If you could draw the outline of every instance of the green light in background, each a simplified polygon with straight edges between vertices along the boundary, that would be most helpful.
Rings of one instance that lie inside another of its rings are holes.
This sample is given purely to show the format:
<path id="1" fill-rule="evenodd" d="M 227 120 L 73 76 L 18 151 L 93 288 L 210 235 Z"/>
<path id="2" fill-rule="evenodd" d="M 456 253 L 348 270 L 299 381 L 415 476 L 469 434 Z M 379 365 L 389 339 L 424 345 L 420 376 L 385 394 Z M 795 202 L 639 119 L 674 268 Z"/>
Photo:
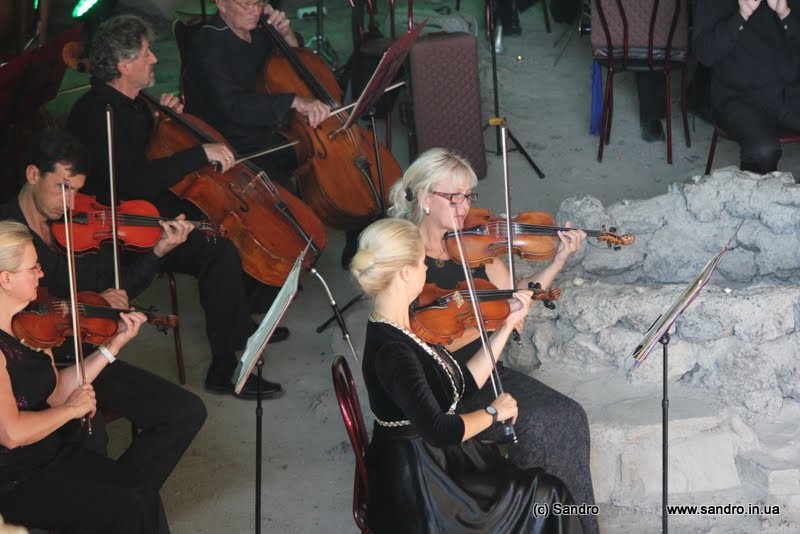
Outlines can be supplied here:
<path id="1" fill-rule="evenodd" d="M 34 0 L 34 9 L 38 9 L 39 4 L 39 0 Z"/>
<path id="2" fill-rule="evenodd" d="M 92 8 L 96 4 L 98 0 L 79 0 L 72 13 L 72 18 L 78 18 L 82 16 Z"/>

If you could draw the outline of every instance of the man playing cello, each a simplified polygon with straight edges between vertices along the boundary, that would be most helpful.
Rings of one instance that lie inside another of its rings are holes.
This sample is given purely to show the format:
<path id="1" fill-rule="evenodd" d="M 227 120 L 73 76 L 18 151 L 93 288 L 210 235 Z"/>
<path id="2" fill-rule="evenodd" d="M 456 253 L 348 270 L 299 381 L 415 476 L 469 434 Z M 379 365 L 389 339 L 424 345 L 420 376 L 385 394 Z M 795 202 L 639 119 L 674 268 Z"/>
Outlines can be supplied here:
<path id="1" fill-rule="evenodd" d="M 145 199 L 156 205 L 162 216 L 173 217 L 183 212 L 195 219 L 201 216 L 194 206 L 172 194 L 168 189 L 190 172 L 216 160 L 226 172 L 233 164 L 233 154 L 225 144 L 203 144 L 164 158 L 147 160 L 146 149 L 154 124 L 154 118 L 146 104 L 138 98 L 140 91 L 154 84 L 153 65 L 158 61 L 149 47 L 154 33 L 140 17 L 124 15 L 110 19 L 102 24 L 95 35 L 91 50 L 92 89 L 77 101 L 66 124 L 92 151 L 91 175 L 84 189 L 106 204 L 108 199 L 108 156 L 105 109 L 108 104 L 113 109 L 115 125 L 114 147 L 118 194 L 122 200 Z M 189 274 L 197 277 L 200 297 L 206 316 L 206 330 L 211 346 L 212 358 L 205 384 L 207 390 L 217 393 L 234 394 L 232 378 L 236 365 L 235 351 L 242 349 L 255 328 L 238 251 L 228 239 L 209 240 L 194 231 L 184 243 L 166 256 L 160 265 L 163 270 Z M 262 398 L 274 398 L 283 394 L 280 384 L 262 380 Z M 251 376 L 239 397 L 253 399 L 257 396 L 257 379 Z M 175 97 L 165 95 L 161 99 L 162 104 L 180 113 L 183 107 Z M 271 341 L 279 341 L 289 336 L 287 328 L 278 328 Z M 254 286 L 254 292 L 267 286 Z"/>

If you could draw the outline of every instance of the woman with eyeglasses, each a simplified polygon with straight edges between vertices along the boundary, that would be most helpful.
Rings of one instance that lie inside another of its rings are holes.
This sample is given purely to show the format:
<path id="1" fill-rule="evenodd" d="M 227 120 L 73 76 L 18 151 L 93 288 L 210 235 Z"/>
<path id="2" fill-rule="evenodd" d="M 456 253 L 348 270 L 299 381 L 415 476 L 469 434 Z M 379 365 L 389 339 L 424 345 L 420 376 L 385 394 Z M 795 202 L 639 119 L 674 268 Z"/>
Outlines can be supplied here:
<path id="1" fill-rule="evenodd" d="M 578 503 L 595 504 L 589 465 L 590 438 L 586 413 L 578 403 L 528 375 L 506 368 L 498 361 L 499 374 L 505 391 L 512 393 L 519 403 L 519 416 L 514 427 L 520 443 L 510 447 L 509 458 L 521 468 L 540 467 L 563 480 Z M 448 150 L 436 148 L 421 154 L 392 188 L 389 215 L 411 221 L 419 227 L 425 249 L 426 283 L 433 283 L 443 289 L 453 289 L 465 278 L 462 266 L 452 260 L 445 249 L 442 237 L 447 232 L 462 228 L 469 209 L 478 198 L 474 190 L 478 179 L 467 160 Z M 544 289 L 550 285 L 572 255 L 580 249 L 587 237 L 582 230 L 559 232 L 560 245 L 552 262 L 533 276 L 517 280 L 514 288 L 528 289 L 528 282 L 539 282 Z M 473 277 L 485 279 L 500 289 L 509 289 L 509 268 L 498 258 L 494 262 L 472 269 Z M 446 347 L 462 366 L 480 347 L 479 332 L 473 328 Z M 461 400 L 460 409 L 467 411 L 487 406 L 495 396 L 488 385 Z M 581 516 L 586 533 L 598 532 L 597 517 Z M 502 439 L 499 429 L 494 427 L 480 436 L 485 439 Z M 516 329 L 521 332 L 521 322 Z"/>
<path id="2" fill-rule="evenodd" d="M 505 393 L 478 409 L 456 413 L 461 398 L 486 383 L 491 368 L 481 348 L 461 366 L 443 347 L 427 345 L 410 331 L 409 306 L 420 293 L 425 282 L 425 253 L 418 228 L 411 222 L 398 219 L 383 219 L 372 224 L 360 234 L 359 248 L 351 263 L 351 272 L 365 293 L 373 297 L 373 307 L 367 327 L 362 370 L 376 424 L 366 455 L 370 492 L 366 518 L 372 532 L 421 534 L 458 533 L 583 533 L 578 516 L 557 512 L 574 508 L 574 501 L 562 482 L 540 468 L 520 469 L 501 456 L 497 450 L 473 438 L 498 422 L 517 418 L 517 404 L 512 395 Z M 514 294 L 511 316 L 490 339 L 494 349 L 499 350 L 530 307 L 530 291 L 523 290 Z"/>
<path id="3" fill-rule="evenodd" d="M 50 351 L 38 351 L 28 348 L 14 335 L 11 318 L 36 298 L 38 283 L 43 274 L 29 230 L 24 224 L 11 221 L 0 221 L 0 513 L 8 522 L 43 529 L 56 529 L 61 532 L 104 533 L 164 533 L 169 531 L 158 489 L 147 483 L 141 473 L 88 450 L 76 443 L 68 443 L 58 430 L 70 420 L 93 416 L 97 408 L 91 383 L 137 333 L 146 319 L 143 314 L 136 312 L 121 314 L 118 332 L 104 345 L 83 360 L 86 384 L 80 385 L 75 365 L 57 371 Z"/>

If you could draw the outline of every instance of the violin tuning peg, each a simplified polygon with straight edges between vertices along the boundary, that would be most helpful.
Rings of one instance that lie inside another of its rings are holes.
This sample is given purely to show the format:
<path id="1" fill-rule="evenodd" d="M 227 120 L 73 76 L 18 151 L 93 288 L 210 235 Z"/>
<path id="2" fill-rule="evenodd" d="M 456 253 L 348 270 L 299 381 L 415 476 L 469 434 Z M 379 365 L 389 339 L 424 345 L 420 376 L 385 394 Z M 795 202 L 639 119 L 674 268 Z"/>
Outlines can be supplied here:
<path id="1" fill-rule="evenodd" d="M 613 227 L 610 227 L 608 231 L 611 233 L 615 233 L 617 232 L 617 228 L 612 226 Z"/>
<path id="2" fill-rule="evenodd" d="M 552 301 L 548 300 L 545 300 L 544 303 L 545 308 L 549 309 L 550 310 L 554 310 L 556 306 L 555 305 Z"/>
<path id="3" fill-rule="evenodd" d="M 618 251 L 622 249 L 621 245 L 617 244 L 613 246 L 614 251 Z"/>

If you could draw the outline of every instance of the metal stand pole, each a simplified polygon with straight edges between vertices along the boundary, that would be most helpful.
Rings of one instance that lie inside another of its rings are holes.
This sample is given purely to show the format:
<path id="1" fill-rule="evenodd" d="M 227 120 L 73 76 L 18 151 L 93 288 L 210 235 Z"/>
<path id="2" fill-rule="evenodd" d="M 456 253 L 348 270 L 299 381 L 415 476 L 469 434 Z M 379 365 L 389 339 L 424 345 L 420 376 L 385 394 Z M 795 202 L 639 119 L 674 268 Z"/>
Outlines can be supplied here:
<path id="1" fill-rule="evenodd" d="M 263 412 L 261 394 L 263 363 L 264 365 L 263 357 L 259 357 L 257 364 L 257 384 L 256 423 L 256 467 L 255 471 L 256 475 L 255 486 L 255 533 L 260 534 L 261 530 L 261 492 L 262 470 L 262 426 Z"/>
<path id="2" fill-rule="evenodd" d="M 665 333 L 659 341 L 662 345 L 663 373 L 662 423 L 662 529 L 662 533 L 667 534 L 668 530 L 668 515 L 667 511 L 668 497 L 668 415 L 669 408 L 668 391 L 668 345 L 670 341 L 669 333 Z"/>

